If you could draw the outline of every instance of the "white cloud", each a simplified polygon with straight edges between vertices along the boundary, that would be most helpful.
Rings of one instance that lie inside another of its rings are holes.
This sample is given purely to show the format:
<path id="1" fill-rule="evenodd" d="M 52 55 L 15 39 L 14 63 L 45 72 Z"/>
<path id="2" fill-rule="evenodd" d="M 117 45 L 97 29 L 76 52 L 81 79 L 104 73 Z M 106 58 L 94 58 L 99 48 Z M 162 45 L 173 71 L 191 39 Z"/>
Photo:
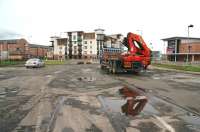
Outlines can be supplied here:
<path id="1" fill-rule="evenodd" d="M 108 34 L 115 33 L 123 33 L 124 35 L 129 32 L 137 32 L 138 29 L 142 30 L 144 39 L 148 43 L 153 43 L 154 49 L 157 50 L 162 50 L 163 42 L 159 39 L 172 36 L 186 36 L 187 32 L 187 24 L 194 24 L 194 27 L 191 31 L 191 36 L 200 37 L 200 20 L 197 15 L 200 11 L 199 7 L 199 2 L 196 0 L 150 0 L 152 1 L 144 0 L 5 0 L 1 0 L 0 7 L 0 29 L 4 28 L 16 31 L 29 37 L 34 43 L 48 44 L 50 35 L 66 31 L 77 30 L 81 30 L 92 31 L 96 28 L 104 28 Z"/>

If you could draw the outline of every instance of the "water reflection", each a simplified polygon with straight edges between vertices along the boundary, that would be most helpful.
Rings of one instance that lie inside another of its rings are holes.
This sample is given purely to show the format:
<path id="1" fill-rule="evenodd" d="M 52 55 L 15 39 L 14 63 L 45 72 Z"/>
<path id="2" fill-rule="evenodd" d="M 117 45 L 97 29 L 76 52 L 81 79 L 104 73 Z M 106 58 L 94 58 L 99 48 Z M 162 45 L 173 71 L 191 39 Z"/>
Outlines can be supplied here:
<path id="1" fill-rule="evenodd" d="M 117 112 L 124 113 L 126 115 L 130 115 L 135 116 L 139 114 L 142 111 L 148 100 L 147 101 L 147 97 L 138 91 L 132 90 L 134 89 L 130 89 L 127 87 L 123 87 L 123 88 L 119 90 L 120 95 L 122 95 L 122 98 L 112 98 L 100 96 L 98 96 L 98 98 L 101 103 L 103 110 L 109 113 L 113 113 Z"/>
<path id="2" fill-rule="evenodd" d="M 147 97 L 143 95 L 142 95 L 137 91 L 131 89 L 127 87 L 123 87 L 123 88 L 119 90 L 120 94 L 121 94 L 126 98 L 127 102 L 123 105 L 121 107 L 122 112 L 126 114 L 126 115 L 130 115 L 135 116 L 139 114 L 143 109 L 147 102 Z"/>

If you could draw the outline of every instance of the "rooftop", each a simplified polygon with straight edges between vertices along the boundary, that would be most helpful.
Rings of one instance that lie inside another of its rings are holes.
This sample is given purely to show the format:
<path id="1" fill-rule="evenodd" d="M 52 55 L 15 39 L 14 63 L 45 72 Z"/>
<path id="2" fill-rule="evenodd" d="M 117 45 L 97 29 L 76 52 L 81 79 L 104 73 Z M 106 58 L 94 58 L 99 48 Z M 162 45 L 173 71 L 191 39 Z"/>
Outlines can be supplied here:
<path id="1" fill-rule="evenodd" d="M 98 29 L 93 30 L 95 31 L 106 31 L 104 29 L 98 28 Z"/>
<path id="2" fill-rule="evenodd" d="M 34 48 L 49 48 L 49 46 L 43 45 L 33 44 L 29 44 L 29 47 Z"/>
<path id="3" fill-rule="evenodd" d="M 67 40 L 69 38 L 57 38 L 57 40 Z"/>
<path id="4" fill-rule="evenodd" d="M 200 40 L 200 38 L 190 37 L 171 37 L 162 39 L 161 40 L 165 41 L 172 40 L 176 40 L 187 39 Z"/>
<path id="5" fill-rule="evenodd" d="M 20 39 L 8 39 L 0 40 L 0 43 L 4 43 L 5 42 L 11 44 L 16 44 L 17 42 L 17 41 L 21 40 L 25 40 L 26 42 L 26 40 L 22 38 Z"/>
<path id="6" fill-rule="evenodd" d="M 83 33 L 85 31 L 69 31 L 64 33 L 69 33 L 72 32 L 70 33 L 79 32 Z"/>

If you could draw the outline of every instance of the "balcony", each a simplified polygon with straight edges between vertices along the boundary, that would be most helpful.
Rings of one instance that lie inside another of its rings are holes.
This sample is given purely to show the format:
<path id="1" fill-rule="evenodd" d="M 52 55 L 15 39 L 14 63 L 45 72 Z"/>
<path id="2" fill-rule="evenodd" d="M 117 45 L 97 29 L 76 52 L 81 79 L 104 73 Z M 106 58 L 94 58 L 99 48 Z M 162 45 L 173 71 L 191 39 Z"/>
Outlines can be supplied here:
<path id="1" fill-rule="evenodd" d="M 77 40 L 78 42 L 82 42 L 82 38 L 80 37 L 78 37 Z"/>
<path id="2" fill-rule="evenodd" d="M 78 43 L 78 46 L 82 46 L 82 43 Z"/>

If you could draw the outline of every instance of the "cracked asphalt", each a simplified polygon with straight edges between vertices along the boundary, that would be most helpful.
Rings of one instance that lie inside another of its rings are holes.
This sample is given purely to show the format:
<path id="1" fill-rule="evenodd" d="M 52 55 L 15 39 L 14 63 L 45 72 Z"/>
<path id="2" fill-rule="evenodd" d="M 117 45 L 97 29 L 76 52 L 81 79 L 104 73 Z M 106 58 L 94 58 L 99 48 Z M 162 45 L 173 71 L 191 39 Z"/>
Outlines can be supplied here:
<path id="1" fill-rule="evenodd" d="M 0 68 L 0 131 L 3 132 L 103 132 L 171 132 L 200 132 L 200 100 L 199 96 L 200 92 L 200 75 L 154 69 L 150 69 L 138 75 L 128 74 L 122 73 L 115 75 L 108 74 L 100 69 L 100 65 L 95 63 L 93 64 L 87 64 L 77 65 L 77 60 L 71 60 L 68 64 L 64 65 L 47 66 L 39 69 L 27 69 L 23 67 L 8 67 Z M 127 102 L 127 98 L 120 94 L 119 89 L 123 88 L 125 86 L 134 91 L 139 91 L 147 97 L 148 101 L 140 113 L 135 116 L 123 113 L 122 106 Z"/>

